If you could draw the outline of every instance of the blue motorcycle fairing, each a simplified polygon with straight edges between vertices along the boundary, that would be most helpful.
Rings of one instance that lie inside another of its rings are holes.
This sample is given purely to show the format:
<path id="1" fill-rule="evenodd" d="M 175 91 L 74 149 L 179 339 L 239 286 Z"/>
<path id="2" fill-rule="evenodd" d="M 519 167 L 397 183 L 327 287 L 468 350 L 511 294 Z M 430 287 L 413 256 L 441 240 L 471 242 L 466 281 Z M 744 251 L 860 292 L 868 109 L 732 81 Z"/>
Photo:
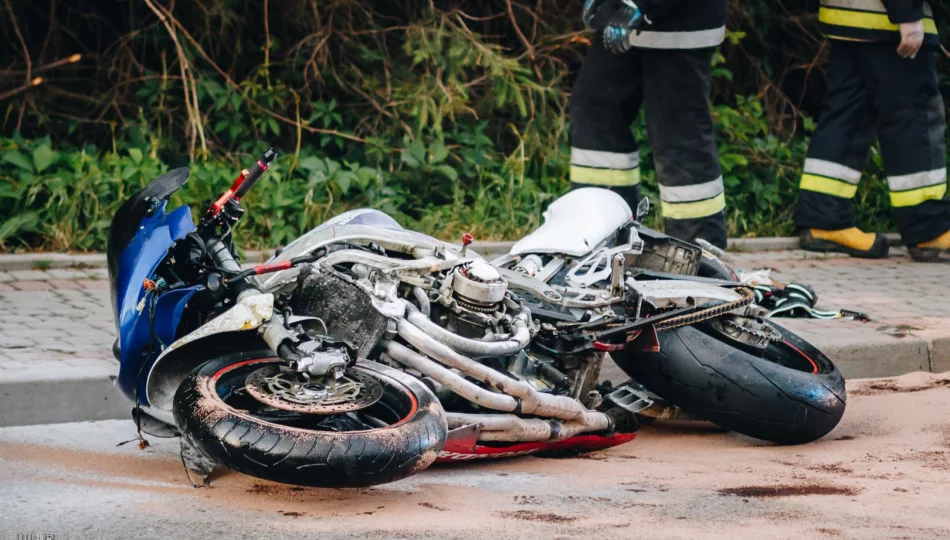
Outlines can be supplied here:
<path id="1" fill-rule="evenodd" d="M 176 241 L 181 239 L 196 228 L 191 216 L 190 208 L 184 205 L 166 214 L 167 201 L 163 201 L 154 213 L 143 218 L 133 239 L 122 251 L 118 262 L 114 285 L 117 325 L 120 348 L 120 368 L 116 386 L 131 400 L 135 399 L 137 381 L 145 366 L 155 358 L 160 351 L 158 347 L 150 347 L 151 335 L 149 311 L 151 299 L 147 298 L 143 284 L 145 279 L 151 278 Z M 154 308 L 155 336 L 161 343 L 170 344 L 174 339 L 187 302 L 203 286 L 194 286 L 166 292 L 158 297 Z M 138 397 L 144 402 L 144 378 L 143 376 Z"/>

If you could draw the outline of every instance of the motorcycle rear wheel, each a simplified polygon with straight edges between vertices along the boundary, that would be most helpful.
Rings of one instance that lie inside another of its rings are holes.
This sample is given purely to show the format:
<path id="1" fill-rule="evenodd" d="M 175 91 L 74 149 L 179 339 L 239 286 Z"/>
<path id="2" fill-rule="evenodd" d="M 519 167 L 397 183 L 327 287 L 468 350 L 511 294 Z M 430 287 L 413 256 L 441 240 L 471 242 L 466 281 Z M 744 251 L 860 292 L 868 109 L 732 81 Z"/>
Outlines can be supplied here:
<path id="1" fill-rule="evenodd" d="M 182 381 L 174 400 L 174 416 L 178 426 L 208 457 L 233 470 L 256 477 L 288 484 L 325 487 L 361 487 L 396 481 L 425 469 L 435 460 L 447 437 L 445 414 L 437 398 L 419 381 L 401 372 L 373 362 L 363 361 L 348 369 L 346 373 L 371 378 L 384 389 L 378 400 L 360 410 L 324 415 L 302 413 L 275 408 L 255 399 L 246 388 L 247 377 L 261 368 L 281 364 L 269 351 L 231 353 L 206 363 Z"/>
<path id="2" fill-rule="evenodd" d="M 612 353 L 613 358 L 624 371 L 654 393 L 696 416 L 710 421 L 730 430 L 756 438 L 781 444 L 802 444 L 819 439 L 834 429 L 843 415 L 846 404 L 845 380 L 831 360 L 816 348 L 786 329 L 768 320 L 766 322 L 781 333 L 782 340 L 769 344 L 763 356 L 757 356 L 730 343 L 728 338 L 705 325 L 687 326 L 658 332 L 660 352 L 626 352 Z"/>

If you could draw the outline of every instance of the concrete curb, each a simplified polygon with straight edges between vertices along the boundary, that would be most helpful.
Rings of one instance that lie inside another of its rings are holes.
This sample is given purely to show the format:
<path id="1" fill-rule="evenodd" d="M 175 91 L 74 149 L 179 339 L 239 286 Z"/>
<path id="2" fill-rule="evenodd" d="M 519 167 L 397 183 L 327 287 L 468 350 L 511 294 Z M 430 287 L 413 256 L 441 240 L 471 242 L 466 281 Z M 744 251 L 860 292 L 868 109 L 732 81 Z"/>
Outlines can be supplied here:
<path id="1" fill-rule="evenodd" d="M 788 320 L 778 319 L 779 323 L 785 325 L 830 357 L 846 379 L 880 378 L 895 377 L 918 371 L 938 373 L 950 371 L 950 337 L 931 340 L 919 337 L 892 338 L 864 341 L 851 340 L 847 342 L 813 334 L 793 328 L 794 324 L 786 324 Z M 629 379 L 614 362 L 609 361 L 604 364 L 601 374 L 601 380 L 609 380 L 616 384 Z"/>
<path id="2" fill-rule="evenodd" d="M 0 380 L 0 427 L 63 423 L 131 418 L 131 404 L 115 389 L 111 376 L 95 374 L 84 376 L 76 374 L 70 377 L 44 380 Z M 847 379 L 897 376 L 916 371 L 931 371 L 935 373 L 950 371 L 950 337 L 931 340 L 910 337 L 875 343 L 833 343 L 826 339 L 810 339 L 804 336 L 832 359 Z M 630 378 L 613 362 L 609 360 L 603 366 L 600 378 L 618 384 Z"/>
<path id="3" fill-rule="evenodd" d="M 87 267 L 94 268 L 106 266 L 106 254 L 96 253 L 77 254 L 63 253 L 40 252 L 34 253 L 0 254 L 0 271 L 41 270 L 56 268 L 66 268 Z"/>
<path id="4" fill-rule="evenodd" d="M 131 418 L 131 404 L 127 402 L 114 386 L 111 376 L 91 374 L 90 376 L 77 376 L 43 380 L 10 380 L 0 381 L 0 427 Z"/>
<path id="5" fill-rule="evenodd" d="M 107 374 L 115 369 L 114 362 L 102 360 L 101 365 L 91 369 L 72 369 L 53 378 L 10 378 L 0 381 L 0 427 L 62 423 L 130 418 L 131 404 L 114 388 L 113 377 Z M 847 379 L 889 377 L 920 371 L 939 373 L 950 371 L 950 337 L 929 339 L 913 336 L 898 339 L 886 335 L 867 341 L 843 340 L 799 330 L 795 320 L 782 320 L 781 322 L 826 353 L 836 364 Z M 630 378 L 613 362 L 609 360 L 603 366 L 600 378 L 617 384 Z"/>
<path id="6" fill-rule="evenodd" d="M 728 240 L 728 250 L 738 252 L 749 253 L 773 251 L 782 251 L 799 249 L 801 240 L 797 237 L 777 237 L 755 238 L 733 238 Z M 893 233 L 886 233 L 885 236 L 891 246 L 897 246 L 901 244 L 901 239 L 899 234 Z"/>
<path id="7" fill-rule="evenodd" d="M 94 267 L 104 267 L 106 263 L 106 254 L 96 253 L 75 254 L 63 253 L 40 252 L 34 253 L 0 254 L 0 272 L 11 271 L 55 268 Z M 769 237 L 767 238 L 739 238 L 729 239 L 728 249 L 732 251 L 748 253 L 799 249 L 799 237 Z M 507 253 L 516 242 L 510 241 L 486 241 L 473 243 L 472 248 L 487 258 L 492 258 Z M 273 254 L 275 250 L 249 250 L 244 253 L 244 263 L 256 263 L 267 261 Z M 885 235 L 892 246 L 900 245 L 900 235 L 890 233 Z"/>
<path id="8" fill-rule="evenodd" d="M 819 339 L 811 342 L 833 360 L 846 379 L 894 377 L 913 372 L 923 371 L 932 372 L 930 346 L 926 339 L 906 339 L 889 343 L 854 342 L 847 344 L 823 344 Z"/>

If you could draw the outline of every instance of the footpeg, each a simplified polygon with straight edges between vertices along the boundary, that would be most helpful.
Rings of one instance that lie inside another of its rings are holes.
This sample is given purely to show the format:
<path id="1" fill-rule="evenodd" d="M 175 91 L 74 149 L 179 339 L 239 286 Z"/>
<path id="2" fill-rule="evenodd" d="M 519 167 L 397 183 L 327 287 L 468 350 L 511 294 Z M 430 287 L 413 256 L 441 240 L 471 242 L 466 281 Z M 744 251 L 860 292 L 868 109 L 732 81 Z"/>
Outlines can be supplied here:
<path id="1" fill-rule="evenodd" d="M 654 401 L 646 391 L 638 385 L 635 388 L 629 382 L 619 387 L 607 396 L 607 400 L 615 405 L 624 409 L 632 413 L 638 413 L 652 406 Z"/>

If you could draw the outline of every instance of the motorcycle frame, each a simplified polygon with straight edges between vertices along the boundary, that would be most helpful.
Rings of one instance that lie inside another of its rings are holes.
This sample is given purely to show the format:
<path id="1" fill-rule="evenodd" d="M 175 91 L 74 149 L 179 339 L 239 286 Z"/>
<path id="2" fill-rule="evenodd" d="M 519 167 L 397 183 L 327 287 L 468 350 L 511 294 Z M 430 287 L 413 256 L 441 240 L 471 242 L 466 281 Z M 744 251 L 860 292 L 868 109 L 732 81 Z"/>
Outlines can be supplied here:
<path id="1" fill-rule="evenodd" d="M 187 205 L 167 212 L 167 198 L 182 185 L 182 181 L 161 199 L 154 199 L 138 223 L 132 223 L 136 215 L 117 217 L 112 227 L 137 227 L 133 238 L 117 253 L 109 253 L 118 262 L 110 269 L 118 333 L 116 355 L 120 362 L 120 373 L 115 384 L 125 396 L 161 420 L 172 423 L 169 411 L 178 379 L 166 374 L 186 374 L 189 367 L 174 362 L 184 349 L 193 349 L 200 343 L 220 335 L 254 332 L 272 317 L 274 310 L 274 292 L 295 281 L 299 269 L 287 266 L 264 277 L 252 277 L 250 294 L 239 296 L 235 305 L 176 341 L 189 300 L 206 288 L 201 284 L 167 291 L 160 295 L 152 294 L 148 284 L 175 244 L 197 229 Z M 377 245 L 385 249 L 413 256 L 414 260 L 394 259 L 357 250 L 328 253 L 323 263 L 352 258 L 385 265 L 407 284 L 435 270 L 445 270 L 481 257 L 477 254 L 419 233 L 403 229 L 390 217 L 384 214 L 358 210 L 342 214 L 302 235 L 266 264 L 275 267 L 333 244 Z M 611 280 L 612 289 L 606 290 L 560 285 L 553 287 L 543 281 L 528 279 L 504 268 L 499 268 L 508 280 L 569 308 L 585 309 L 606 307 L 621 300 L 624 280 Z M 487 427 L 505 425 L 504 429 L 486 429 L 485 437 L 502 436 L 511 430 L 536 431 L 539 420 L 521 419 L 515 415 L 483 414 Z M 602 243 L 574 262 L 578 265 L 600 249 L 610 261 L 627 252 L 642 253 L 642 242 L 637 241 L 608 249 Z M 593 426 L 609 426 L 603 419 L 590 417 L 583 423 L 564 423 L 566 438 L 589 437 Z M 527 452 L 556 448 L 557 441 L 539 441 L 522 449 Z M 625 442 L 631 438 L 606 437 L 587 443 L 604 447 Z M 559 410 L 566 402 L 541 404 L 539 410 Z M 461 365 L 458 369 L 470 377 L 478 373 Z M 697 286 L 720 289 L 710 284 L 692 282 L 694 294 Z M 379 221 L 369 225 L 360 222 L 363 215 Z M 611 262 L 611 273 L 624 270 Z M 459 415 L 454 421 L 459 428 L 465 423 Z M 594 414 L 578 410 L 579 415 Z M 622 291 L 615 291 L 618 282 Z"/>

